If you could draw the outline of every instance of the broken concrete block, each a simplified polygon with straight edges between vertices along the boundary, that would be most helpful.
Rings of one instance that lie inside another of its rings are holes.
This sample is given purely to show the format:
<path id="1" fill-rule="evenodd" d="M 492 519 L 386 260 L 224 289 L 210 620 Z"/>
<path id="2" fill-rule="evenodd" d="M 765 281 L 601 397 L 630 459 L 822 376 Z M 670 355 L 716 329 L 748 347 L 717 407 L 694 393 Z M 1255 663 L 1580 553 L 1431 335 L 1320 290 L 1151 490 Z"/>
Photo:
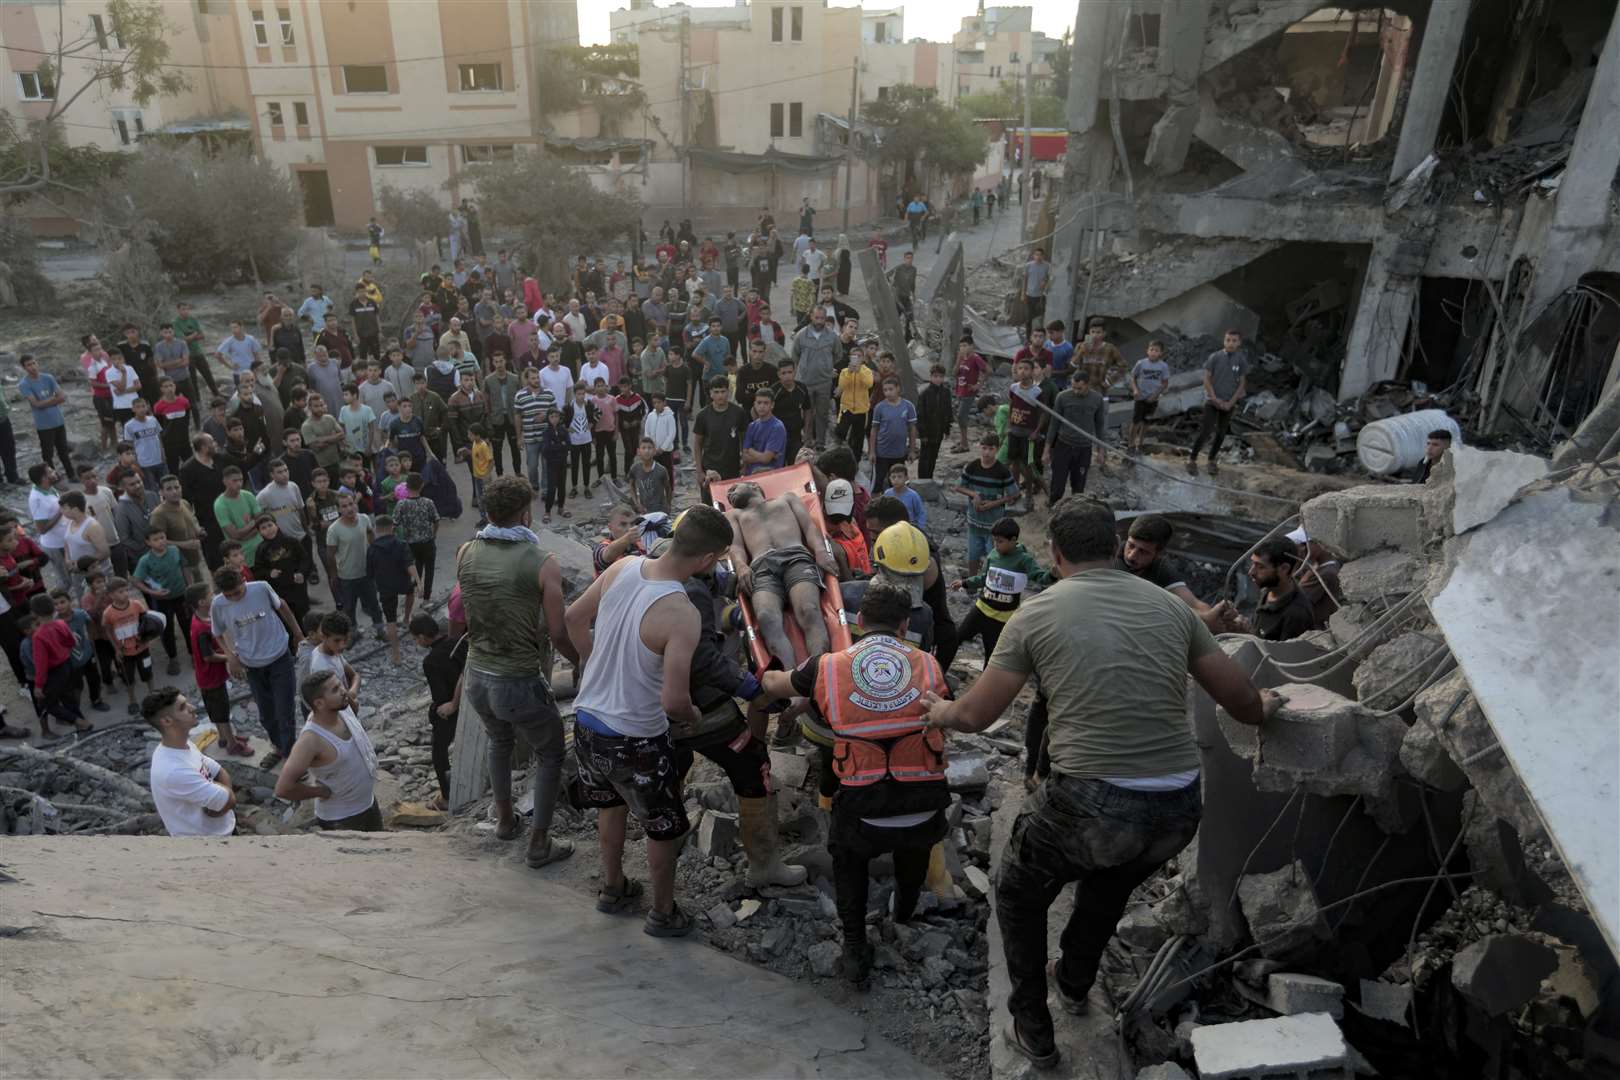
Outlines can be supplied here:
<path id="1" fill-rule="evenodd" d="M 828 978 L 838 975 L 841 967 L 842 947 L 835 941 L 824 941 L 810 947 L 806 954 L 812 970 L 819 977 Z"/>
<path id="2" fill-rule="evenodd" d="M 1500 749 L 1497 737 L 1461 671 L 1455 670 L 1421 692 L 1414 703 L 1416 722 L 1434 730 L 1448 755 L 1467 777 L 1488 811 L 1512 825 L 1524 843 L 1548 842 L 1545 826 L 1516 773 Z"/>
<path id="3" fill-rule="evenodd" d="M 1195 875 L 1184 874 L 1176 879 L 1175 887 L 1155 906 L 1154 912 L 1157 922 L 1170 934 L 1201 936 L 1209 930 L 1208 906 L 1197 884 Z"/>
<path id="4" fill-rule="evenodd" d="M 1542 980 L 1556 971 L 1559 965 L 1557 954 L 1551 946 L 1521 934 L 1499 934 L 1486 937 L 1465 947 L 1454 956 L 1452 963 L 1452 983 L 1461 995 L 1490 1016 L 1495 1017 L 1523 1006 L 1540 994 Z"/>
<path id="5" fill-rule="evenodd" d="M 739 924 L 745 922 L 752 916 L 759 911 L 762 905 L 760 901 L 755 899 L 745 899 L 739 903 L 738 907 L 734 913 L 735 921 Z"/>
<path id="6" fill-rule="evenodd" d="M 1303 1013 L 1325 1013 L 1339 1020 L 1343 1015 L 1344 987 L 1339 983 L 1312 975 L 1289 972 L 1280 972 L 1269 975 L 1267 986 L 1267 999 L 1271 1008 L 1285 1015 L 1295 1015 Z"/>
<path id="7" fill-rule="evenodd" d="M 1318 1013 L 1198 1027 L 1192 1036 L 1195 1060 L 1200 1080 L 1305 1075 L 1317 1070 L 1343 1069 L 1349 1052 L 1341 1031 L 1331 1017 Z"/>
<path id="8" fill-rule="evenodd" d="M 1337 646 L 1346 646 L 1360 636 L 1364 629 L 1376 620 L 1365 616 L 1365 604 L 1352 604 L 1347 602 L 1329 615 L 1328 628 Z"/>
<path id="9" fill-rule="evenodd" d="M 991 885 L 988 874 L 978 867 L 970 864 L 964 867 L 964 875 L 967 885 L 967 891 L 971 894 L 981 898 L 986 898 L 990 895 Z"/>
<path id="10" fill-rule="evenodd" d="M 1339 571 L 1339 581 L 1345 601 L 1351 603 L 1363 603 L 1379 600 L 1393 600 L 1423 586 L 1428 578 L 1428 564 L 1417 555 L 1405 552 L 1379 552 L 1345 563 Z"/>
<path id="11" fill-rule="evenodd" d="M 1136 1080 L 1192 1080 L 1191 1076 L 1179 1065 L 1173 1062 L 1167 1062 L 1160 1064 L 1146 1067 L 1138 1071 L 1136 1075 Z"/>
<path id="12" fill-rule="evenodd" d="M 1600 993 L 1595 975 L 1586 965 L 1579 950 L 1572 946 L 1556 945 L 1554 949 L 1557 955 L 1558 965 L 1554 972 L 1544 979 L 1542 987 L 1543 997 L 1554 1000 L 1565 999 L 1572 1003 L 1583 1019 L 1589 1019 L 1600 1005 Z"/>
<path id="13" fill-rule="evenodd" d="M 699 826 L 697 839 L 699 851 L 707 858 L 729 859 L 738 849 L 738 819 L 736 815 L 710 810 L 704 816 Z"/>
<path id="14" fill-rule="evenodd" d="M 1548 460 L 1538 456 L 1510 451 L 1486 451 L 1458 444 L 1446 455 L 1452 483 L 1442 491 L 1441 512 L 1449 511 L 1442 520 L 1447 520 L 1452 534 L 1460 535 L 1493 519 L 1507 507 L 1521 488 L 1544 477 L 1550 468 Z"/>
<path id="15" fill-rule="evenodd" d="M 1309 793 L 1323 795 L 1358 794 L 1375 801 L 1389 798 L 1399 767 L 1399 748 L 1408 728 L 1396 717 L 1375 717 L 1369 709 L 1326 688 L 1310 684 L 1286 684 L 1276 689 L 1286 702 L 1262 730 L 1236 722 L 1222 710 L 1217 713 L 1218 723 L 1232 750 L 1254 764 L 1253 782 L 1261 791 L 1291 791 L 1297 786 Z"/>
<path id="16" fill-rule="evenodd" d="M 1239 904 L 1252 937 L 1265 957 L 1283 959 L 1311 952 L 1317 943 L 1330 938 L 1329 928 L 1320 908 L 1310 876 L 1301 862 L 1297 861 L 1291 865 L 1269 873 L 1244 875 L 1238 886 Z"/>
<path id="17" fill-rule="evenodd" d="M 1527 864 L 1518 834 L 1511 824 L 1483 808 L 1477 791 L 1468 791 L 1463 797 L 1463 819 L 1467 824 L 1463 841 L 1471 866 L 1478 875 L 1477 883 L 1498 893 L 1510 903 L 1520 907 L 1533 908 L 1554 898 L 1553 892 Z"/>
<path id="18" fill-rule="evenodd" d="M 773 790 L 782 791 L 796 790 L 802 786 L 807 775 L 809 764 L 808 758 L 797 754 L 771 749 L 770 754 L 771 782 Z"/>
<path id="19" fill-rule="evenodd" d="M 430 809 L 421 803 L 400 803 L 387 822 L 387 828 L 430 828 L 443 824 L 447 818 L 446 812 Z"/>
<path id="20" fill-rule="evenodd" d="M 1351 678 L 1359 701 L 1380 712 L 1393 709 L 1419 690 L 1438 665 L 1444 662 L 1445 652 L 1432 656 L 1443 641 L 1414 632 L 1403 634 L 1376 647 L 1357 666 Z"/>
<path id="21" fill-rule="evenodd" d="M 1407 1016 L 1413 1004 L 1413 991 L 1411 985 L 1361 979 L 1359 1008 L 1362 1013 L 1373 1018 L 1406 1026 Z"/>
<path id="22" fill-rule="evenodd" d="M 1138 951 L 1153 953 L 1169 939 L 1170 935 L 1159 922 L 1150 906 L 1144 903 L 1130 905 L 1116 925 L 1115 934 L 1123 943 Z"/>
<path id="23" fill-rule="evenodd" d="M 1399 756 L 1402 767 L 1415 778 L 1439 791 L 1456 792 L 1467 786 L 1467 777 L 1450 758 L 1436 731 L 1428 725 L 1420 721 L 1409 727 L 1401 744 Z"/>
<path id="24" fill-rule="evenodd" d="M 1429 534 L 1423 511 L 1422 488 L 1416 485 L 1365 485 L 1318 496 L 1306 502 L 1301 509 L 1302 524 L 1312 538 L 1339 552 L 1349 561 L 1382 550 L 1421 552 Z"/>
<path id="25" fill-rule="evenodd" d="M 989 784 L 990 775 L 986 756 L 982 753 L 971 752 L 947 756 L 946 765 L 946 781 L 951 791 L 963 791 L 976 792 L 985 790 Z"/>
<path id="26" fill-rule="evenodd" d="M 737 924 L 738 920 L 736 914 L 727 903 L 720 903 L 709 909 L 706 913 L 708 919 L 714 929 L 719 930 L 727 929 Z"/>

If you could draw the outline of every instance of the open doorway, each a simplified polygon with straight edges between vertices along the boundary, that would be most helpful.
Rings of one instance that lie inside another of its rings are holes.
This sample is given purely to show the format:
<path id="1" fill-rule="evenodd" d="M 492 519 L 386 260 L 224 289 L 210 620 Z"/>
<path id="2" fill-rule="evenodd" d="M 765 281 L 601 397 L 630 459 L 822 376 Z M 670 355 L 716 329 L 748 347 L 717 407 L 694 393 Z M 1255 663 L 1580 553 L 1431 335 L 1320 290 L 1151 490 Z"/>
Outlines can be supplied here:
<path id="1" fill-rule="evenodd" d="M 305 223 L 308 227 L 328 227 L 336 223 L 328 174 L 325 170 L 306 170 L 297 172 L 303 199 Z"/>

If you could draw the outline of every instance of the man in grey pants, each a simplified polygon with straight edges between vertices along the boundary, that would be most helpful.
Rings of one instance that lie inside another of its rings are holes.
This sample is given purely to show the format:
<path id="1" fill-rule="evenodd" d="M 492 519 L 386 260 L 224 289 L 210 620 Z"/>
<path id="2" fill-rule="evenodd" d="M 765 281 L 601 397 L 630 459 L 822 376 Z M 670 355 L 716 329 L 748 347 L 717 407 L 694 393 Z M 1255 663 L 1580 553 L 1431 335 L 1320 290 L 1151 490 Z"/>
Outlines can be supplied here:
<path id="1" fill-rule="evenodd" d="M 529 867 L 540 867 L 573 854 L 571 842 L 548 837 L 561 785 L 565 752 L 563 726 L 547 677 L 553 648 L 577 665 L 578 658 L 565 627 L 562 576 L 557 560 L 541 550 L 530 526 L 534 491 L 523 476 L 509 475 L 494 479 L 485 489 L 485 511 L 490 523 L 457 551 L 457 575 L 466 616 L 469 645 L 461 700 L 481 718 L 488 733 L 490 778 L 497 816 L 497 839 L 512 840 L 519 830 L 512 799 L 512 757 L 516 734 L 521 733 L 531 748 L 534 780 L 534 820 L 526 856 Z"/>
<path id="2" fill-rule="evenodd" d="M 797 381 L 803 384 L 812 404 L 814 444 L 819 448 L 825 445 L 829 424 L 830 396 L 834 378 L 834 350 L 838 342 L 838 334 L 827 322 L 827 310 L 819 305 L 811 310 L 810 323 L 798 331 L 793 339 Z"/>
<path id="3" fill-rule="evenodd" d="M 1048 423 L 1044 459 L 1051 468 L 1049 486 L 1049 506 L 1054 508 L 1064 496 L 1066 485 L 1077 495 L 1085 492 L 1095 438 L 1099 465 L 1106 461 L 1103 443 L 1106 420 L 1106 404 L 1102 395 L 1091 388 L 1089 374 L 1084 368 L 1076 368 L 1072 375 L 1070 388 L 1058 394 L 1052 408 L 1057 416 Z"/>

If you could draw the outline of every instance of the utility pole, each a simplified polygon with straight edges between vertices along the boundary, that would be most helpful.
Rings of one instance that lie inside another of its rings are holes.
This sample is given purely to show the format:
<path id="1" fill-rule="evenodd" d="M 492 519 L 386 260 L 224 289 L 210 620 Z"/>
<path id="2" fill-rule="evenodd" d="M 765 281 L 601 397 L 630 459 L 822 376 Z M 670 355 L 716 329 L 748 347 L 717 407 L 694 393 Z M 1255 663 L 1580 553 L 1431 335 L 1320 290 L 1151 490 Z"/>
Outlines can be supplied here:
<path id="1" fill-rule="evenodd" d="M 680 19 L 678 88 L 680 97 L 681 117 L 681 135 L 679 152 L 681 171 L 681 197 L 683 218 L 689 212 L 688 199 L 688 142 L 690 135 L 688 89 L 688 68 L 690 56 L 690 28 L 689 15 L 683 12 Z"/>
<path id="2" fill-rule="evenodd" d="M 1029 203 L 1032 191 L 1030 185 L 1030 165 L 1033 154 L 1031 129 L 1032 115 L 1032 60 L 1026 60 L 1024 77 L 1023 96 L 1023 124 L 1021 189 L 1020 194 L 1021 222 L 1020 241 L 1027 241 L 1028 235 Z"/>
<path id="3" fill-rule="evenodd" d="M 849 227 L 852 177 L 855 159 L 856 135 L 860 99 L 859 90 L 860 60 L 858 55 L 853 62 L 846 148 L 846 176 L 844 190 L 842 222 L 842 232 L 847 233 Z"/>

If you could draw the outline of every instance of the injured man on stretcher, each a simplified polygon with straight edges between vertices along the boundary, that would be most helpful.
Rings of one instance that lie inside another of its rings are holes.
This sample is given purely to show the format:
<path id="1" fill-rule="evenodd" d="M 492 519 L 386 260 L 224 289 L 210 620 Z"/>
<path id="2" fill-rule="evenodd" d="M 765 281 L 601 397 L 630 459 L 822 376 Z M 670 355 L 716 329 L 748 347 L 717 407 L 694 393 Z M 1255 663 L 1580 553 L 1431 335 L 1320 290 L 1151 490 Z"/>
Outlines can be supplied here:
<path id="1" fill-rule="evenodd" d="M 755 617 L 769 653 L 787 669 L 828 650 L 829 638 L 820 603 L 824 574 L 838 574 L 822 531 L 799 497 L 788 493 L 767 500 L 757 483 L 732 484 L 725 496 L 731 508 L 727 513 L 734 537 L 730 553 L 741 591 L 750 596 Z M 784 623 L 788 604 L 803 636 L 807 655 L 796 656 Z"/>

